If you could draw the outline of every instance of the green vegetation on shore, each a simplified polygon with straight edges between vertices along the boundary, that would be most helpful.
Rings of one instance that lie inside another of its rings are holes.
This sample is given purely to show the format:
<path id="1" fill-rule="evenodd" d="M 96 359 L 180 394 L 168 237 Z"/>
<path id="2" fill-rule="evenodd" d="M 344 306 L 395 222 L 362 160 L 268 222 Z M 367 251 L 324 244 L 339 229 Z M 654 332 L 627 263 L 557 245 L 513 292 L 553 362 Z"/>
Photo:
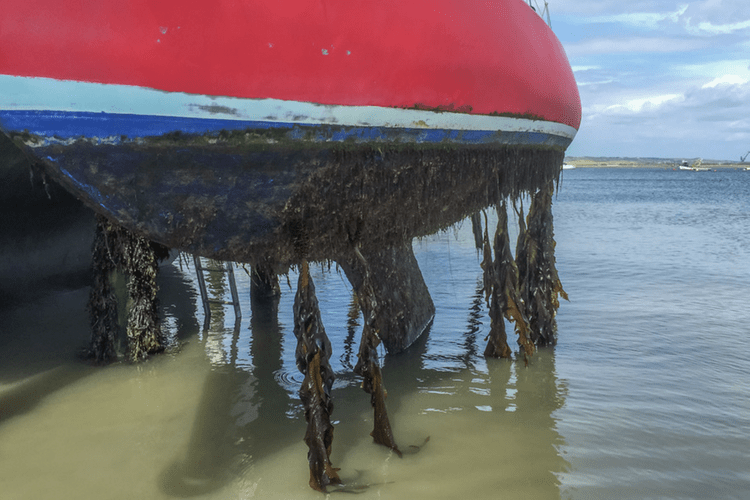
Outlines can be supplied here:
<path id="1" fill-rule="evenodd" d="M 662 168 L 669 169 L 678 168 L 683 160 L 687 160 L 688 164 L 693 164 L 698 158 L 656 158 L 646 157 L 642 158 L 620 157 L 566 157 L 564 162 L 579 168 Z M 719 160 L 703 160 L 701 166 L 711 170 L 719 168 L 724 168 L 741 169 L 750 168 L 750 162 L 743 162 Z"/>

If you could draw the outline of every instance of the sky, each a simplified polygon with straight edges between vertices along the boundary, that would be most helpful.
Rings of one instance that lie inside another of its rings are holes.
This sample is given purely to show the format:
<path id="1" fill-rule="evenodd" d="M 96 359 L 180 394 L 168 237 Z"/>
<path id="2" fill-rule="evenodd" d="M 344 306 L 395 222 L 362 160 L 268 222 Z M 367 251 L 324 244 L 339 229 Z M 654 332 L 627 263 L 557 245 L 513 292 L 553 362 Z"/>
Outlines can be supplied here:
<path id="1" fill-rule="evenodd" d="M 567 156 L 646 157 L 691 159 L 696 158 L 737 161 L 750 150 L 750 0 L 548 0 L 552 28 L 565 48 L 579 88 L 583 111 L 580 130 L 567 152 Z"/>

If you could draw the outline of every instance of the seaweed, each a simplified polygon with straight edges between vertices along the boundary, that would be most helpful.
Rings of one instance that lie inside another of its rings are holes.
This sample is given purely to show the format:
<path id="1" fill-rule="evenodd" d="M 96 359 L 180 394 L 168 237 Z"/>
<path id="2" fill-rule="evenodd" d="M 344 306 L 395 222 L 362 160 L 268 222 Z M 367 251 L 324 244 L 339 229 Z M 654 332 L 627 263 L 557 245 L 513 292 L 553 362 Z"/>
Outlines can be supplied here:
<path id="1" fill-rule="evenodd" d="M 158 250 L 150 241 L 123 230 L 121 239 L 123 262 L 123 266 L 129 277 L 127 288 L 131 303 L 129 310 L 126 332 L 128 341 L 127 358 L 131 361 L 138 361 L 144 359 L 150 355 L 163 351 L 165 347 L 165 340 L 162 333 L 159 318 L 157 293 L 159 288 L 156 282 L 159 268 L 159 259 Z"/>
<path id="2" fill-rule="evenodd" d="M 388 416 L 385 401 L 387 393 L 383 383 L 377 352 L 380 341 L 376 324 L 378 316 L 386 313 L 380 307 L 375 296 L 371 282 L 372 277 L 368 264 L 359 249 L 355 245 L 354 252 L 364 269 L 362 286 L 358 290 L 358 299 L 363 311 L 364 324 L 357 363 L 354 370 L 363 377 L 362 389 L 371 396 L 371 404 L 374 410 L 374 428 L 371 434 L 375 443 L 388 447 L 401 458 L 402 454 L 395 441 Z"/>
<path id="3" fill-rule="evenodd" d="M 516 257 L 519 273 L 520 293 L 525 305 L 525 313 L 529 323 L 531 340 L 538 346 L 555 345 L 557 341 L 556 311 L 559 307 L 559 297 L 569 300 L 563 288 L 556 269 L 554 252 L 556 244 L 554 238 L 552 208 L 553 183 L 548 183 L 536 192 L 532 199 L 525 225 L 522 207 L 518 213 L 520 231 L 517 243 Z"/>
<path id="4" fill-rule="evenodd" d="M 440 146 L 390 145 L 381 147 L 361 146 L 355 149 L 332 149 L 326 164 L 311 173 L 302 184 L 292 190 L 293 194 L 276 217 L 281 223 L 273 235 L 275 256 L 279 262 L 294 261 L 299 227 L 304 227 L 307 234 L 306 251 L 310 260 L 336 259 L 349 254 L 351 241 L 359 241 L 363 248 L 386 248 L 445 229 L 486 207 L 494 205 L 506 197 L 516 198 L 558 178 L 563 152 L 553 148 L 504 145 Z"/>
<path id="5" fill-rule="evenodd" d="M 302 254 L 310 262 L 333 260 L 350 253 L 351 235 L 366 248 L 386 248 L 443 230 L 502 199 L 530 193 L 559 176 L 565 150 L 553 145 L 422 143 L 315 143 L 303 148 L 284 143 L 263 143 L 262 148 L 239 132 L 211 145 L 198 137 L 160 138 L 166 144 L 130 141 L 116 145 L 93 145 L 81 141 L 64 147 L 64 161 L 72 177 L 62 174 L 58 164 L 44 164 L 48 174 L 92 208 L 135 234 L 194 255 L 254 265 L 270 258 L 278 275 L 291 265 L 299 265 Z M 38 152 L 57 157 L 64 146 L 49 146 Z M 90 186 L 100 194 L 92 198 Z"/>
<path id="6" fill-rule="evenodd" d="M 117 266 L 117 261 L 113 257 L 108 240 L 117 239 L 116 229 L 102 216 L 98 215 L 95 235 L 92 252 L 92 266 L 93 282 L 90 292 L 88 306 L 90 321 L 92 329 L 90 344 L 85 356 L 98 364 L 109 363 L 117 358 L 116 345 L 116 338 L 118 322 L 118 304 L 111 277 Z"/>
<path id="7" fill-rule="evenodd" d="M 507 206 L 504 200 L 501 205 L 497 207 L 498 221 L 494 241 L 494 261 L 490 247 L 489 238 L 487 229 L 485 229 L 483 250 L 484 258 L 482 263 L 484 282 L 485 298 L 488 302 L 491 325 L 488 342 L 484 355 L 488 357 L 511 358 L 511 350 L 507 343 L 507 337 L 504 325 L 504 318 L 513 323 L 518 337 L 517 342 L 521 346 L 525 361 L 528 365 L 528 357 L 533 355 L 534 346 L 530 339 L 528 321 L 524 312 L 524 302 L 520 295 L 519 276 L 518 268 L 511 253 L 507 223 Z"/>
<path id="8" fill-rule="evenodd" d="M 475 246 L 478 252 L 482 252 L 484 245 L 484 240 L 482 230 L 481 220 L 481 216 L 479 212 L 471 215 L 472 230 L 474 238 Z"/>
<path id="9" fill-rule="evenodd" d="M 268 258 L 264 258 L 252 266 L 252 270 L 249 274 L 251 279 L 251 297 L 253 301 L 257 301 L 278 300 L 281 293 L 277 274 L 272 259 Z"/>
<path id="10" fill-rule="evenodd" d="M 88 306 L 92 328 L 90 345 L 85 355 L 97 363 L 105 363 L 117 359 L 116 338 L 118 326 L 118 301 L 113 288 L 112 276 L 115 271 L 122 271 L 130 276 L 127 285 L 130 303 L 127 325 L 127 347 L 126 358 L 131 361 L 143 360 L 149 355 L 165 350 L 165 340 L 162 334 L 158 314 L 157 284 L 158 264 L 170 253 L 166 247 L 133 234 L 105 217 L 98 215 L 96 232 L 92 252 L 93 284 L 90 293 Z"/>
<path id="11" fill-rule="evenodd" d="M 304 440 L 308 446 L 308 459 L 310 470 L 309 486 L 318 491 L 326 492 L 326 487 L 331 484 L 340 484 L 338 469 L 332 467 L 330 459 L 334 428 L 330 421 L 333 405 L 330 392 L 335 378 L 329 362 L 331 354 L 331 345 L 323 327 L 313 282 L 310 276 L 308 262 L 303 260 L 301 265 L 294 305 L 294 333 L 298 341 L 296 351 L 296 359 L 298 370 L 305 375 L 299 393 L 305 409 L 305 417 L 308 425 Z"/>

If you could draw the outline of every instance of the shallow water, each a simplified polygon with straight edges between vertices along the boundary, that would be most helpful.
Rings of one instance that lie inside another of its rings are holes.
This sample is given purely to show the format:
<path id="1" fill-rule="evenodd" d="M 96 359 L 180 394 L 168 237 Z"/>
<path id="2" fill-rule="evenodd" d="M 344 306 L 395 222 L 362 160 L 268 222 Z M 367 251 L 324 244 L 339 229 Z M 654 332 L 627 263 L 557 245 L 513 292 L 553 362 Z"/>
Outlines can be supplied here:
<path id="1" fill-rule="evenodd" d="M 482 358 L 490 321 L 480 293 L 481 273 L 469 223 L 413 244 L 438 312 L 428 336 L 401 356 L 386 357 L 383 370 L 391 422 L 402 450 L 429 440 L 420 450 L 401 459 L 371 443 L 372 411 L 352 372 L 362 327 L 349 320 L 351 289 L 337 269 L 312 268 L 323 319 L 334 348 L 336 426 L 332 459 L 347 484 L 363 498 L 750 498 L 750 348 L 746 339 L 750 317 L 745 301 L 750 280 L 750 174 L 741 171 L 681 172 L 654 170 L 578 169 L 565 172 L 554 206 L 559 274 L 572 301 L 563 302 L 558 316 L 559 345 L 536 353 L 529 364 Z M 247 274 L 236 270 L 244 318 L 235 326 L 232 308 L 215 307 L 210 327 L 205 330 L 192 267 L 163 267 L 161 296 L 166 328 L 175 338 L 177 348 L 144 364 L 94 368 L 78 362 L 75 355 L 87 343 L 86 289 L 58 290 L 0 312 L 0 482 L 3 499 L 71 498 L 322 498 L 307 486 L 305 421 L 296 392 L 303 377 L 295 367 L 292 306 L 296 277 L 282 278 L 282 295 L 277 312 L 251 307 Z M 220 296 L 227 287 L 214 275 L 213 293 Z"/>

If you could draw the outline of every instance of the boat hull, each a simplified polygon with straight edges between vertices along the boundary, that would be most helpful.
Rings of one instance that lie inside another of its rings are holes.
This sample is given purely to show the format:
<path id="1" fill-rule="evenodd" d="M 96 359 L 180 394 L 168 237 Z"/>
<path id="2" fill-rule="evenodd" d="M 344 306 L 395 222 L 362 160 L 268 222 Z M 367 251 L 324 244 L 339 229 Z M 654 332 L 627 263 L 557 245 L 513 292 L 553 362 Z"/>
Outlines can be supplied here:
<path id="1" fill-rule="evenodd" d="M 521 0 L 505 0 L 474 5 L 452 0 L 407 3 L 296 0 L 292 2 L 215 2 L 207 12 L 204 2 L 131 0 L 82 12 L 79 4 L 40 0 L 9 5 L 0 22 L 0 128 L 46 168 L 48 174 L 98 212 L 155 241 L 197 254 L 250 263 L 271 254 L 278 262 L 332 258 L 354 239 L 374 245 L 391 244 L 445 227 L 507 195 L 532 189 L 557 177 L 564 153 L 580 122 L 580 101 L 570 67 L 560 44 L 542 20 Z"/>
<path id="2" fill-rule="evenodd" d="M 311 260 L 335 259 L 350 252 L 352 241 L 373 248 L 397 245 L 410 238 L 427 235 L 451 225 L 506 196 L 519 196 L 557 178 L 564 153 L 555 148 L 521 147 L 514 145 L 378 145 L 365 144 L 289 146 L 269 144 L 243 129 L 205 143 L 202 136 L 165 135 L 147 143 L 93 144 L 80 141 L 69 145 L 52 145 L 40 148 L 38 153 L 56 158 L 64 167 L 48 171 L 58 182 L 102 213 L 137 233 L 168 246 L 196 254 L 220 259 L 255 263 L 270 258 L 284 266 L 298 262 L 302 255 Z"/>

